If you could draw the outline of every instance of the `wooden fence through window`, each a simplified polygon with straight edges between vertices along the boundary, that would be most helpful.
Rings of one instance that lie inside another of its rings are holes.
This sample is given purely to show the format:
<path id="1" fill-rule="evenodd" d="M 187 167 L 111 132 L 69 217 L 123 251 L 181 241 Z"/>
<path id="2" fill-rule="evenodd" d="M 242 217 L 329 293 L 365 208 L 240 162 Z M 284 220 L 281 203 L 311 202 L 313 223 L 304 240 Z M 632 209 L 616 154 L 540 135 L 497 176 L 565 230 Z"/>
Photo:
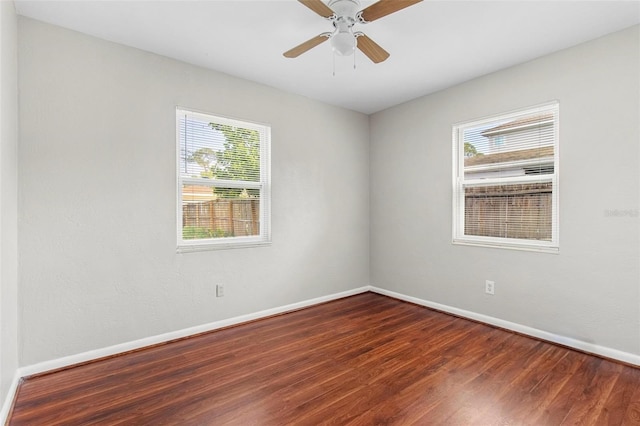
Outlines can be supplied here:
<path id="1" fill-rule="evenodd" d="M 552 183 L 537 183 L 535 184 L 518 184 L 467 188 L 465 192 L 465 234 L 468 235 L 539 240 L 551 241 L 552 237 Z"/>
<path id="2" fill-rule="evenodd" d="M 210 237 L 223 237 L 260 235 L 260 229 L 259 216 L 260 200 L 255 198 L 249 199 L 220 199 L 201 202 L 183 204 L 183 229 L 188 228 L 202 229 L 207 231 Z M 204 237 L 200 234 L 200 238 Z"/>

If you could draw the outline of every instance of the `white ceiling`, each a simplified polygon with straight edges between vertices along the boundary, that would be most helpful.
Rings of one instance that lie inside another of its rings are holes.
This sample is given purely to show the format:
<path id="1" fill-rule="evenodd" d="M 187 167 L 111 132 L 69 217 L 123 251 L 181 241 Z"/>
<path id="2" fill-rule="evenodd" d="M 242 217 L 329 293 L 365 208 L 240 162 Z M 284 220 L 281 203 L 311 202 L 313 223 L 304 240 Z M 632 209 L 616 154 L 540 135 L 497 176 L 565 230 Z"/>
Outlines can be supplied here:
<path id="1" fill-rule="evenodd" d="M 339 106 L 369 114 L 429 93 L 640 23 L 640 1 L 526 1 L 514 0 L 492 1 L 440 1 L 428 0 L 358 28 L 392 54 L 384 63 L 375 65 L 358 51 L 356 58 L 357 69 L 353 70 L 353 57 L 336 57 L 335 76 L 332 75 L 333 57 L 329 43 L 325 43 L 295 59 L 283 58 L 283 52 L 318 34 L 332 29 L 331 24 L 295 0 L 103 1 L 38 1 L 18 0 L 14 3 L 19 14 L 112 41 L 226 73 Z M 362 1 L 362 9 L 374 1 Z"/>

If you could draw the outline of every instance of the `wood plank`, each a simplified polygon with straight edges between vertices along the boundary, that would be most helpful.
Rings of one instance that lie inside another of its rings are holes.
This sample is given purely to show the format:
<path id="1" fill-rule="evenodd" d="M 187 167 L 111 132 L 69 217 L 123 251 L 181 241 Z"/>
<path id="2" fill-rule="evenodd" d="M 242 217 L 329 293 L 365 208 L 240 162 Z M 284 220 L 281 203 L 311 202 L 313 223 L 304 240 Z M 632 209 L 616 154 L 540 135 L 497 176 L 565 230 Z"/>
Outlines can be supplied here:
<path id="1" fill-rule="evenodd" d="M 622 417 L 622 424 L 627 425 L 640 425 L 640 384 L 636 381 L 633 385 L 633 393 L 629 401 L 629 404 L 625 407 L 623 404 L 621 408 L 625 413 Z M 611 412 L 612 417 L 617 417 L 618 413 L 617 411 L 615 412 Z"/>
<path id="2" fill-rule="evenodd" d="M 621 424 L 625 424 L 625 417 L 628 413 L 627 423 L 632 425 L 635 417 L 636 423 L 640 423 L 640 369 L 622 369 L 612 390 L 601 409 L 600 414 L 597 418 L 595 424 L 602 424 L 612 425 Z"/>
<path id="3" fill-rule="evenodd" d="M 505 380 L 494 380 L 495 370 L 486 372 L 471 383 L 470 389 L 457 399 L 460 405 L 450 417 L 442 420 L 449 424 L 473 424 L 480 420 L 488 424 L 501 424 L 517 416 L 513 408 L 520 407 L 525 395 L 540 382 L 557 363 L 566 355 L 566 351 L 562 349 L 549 344 L 536 346 L 528 359 L 513 360 L 509 368 L 510 374 L 505 372 L 500 374 Z M 481 406 L 477 403 L 482 400 Z"/>
<path id="4" fill-rule="evenodd" d="M 586 388 L 584 388 L 578 398 L 574 400 L 571 408 L 563 421 L 564 424 L 580 424 L 585 425 L 594 424 L 609 397 L 622 369 L 622 365 L 610 363 L 602 363 L 593 379 Z"/>
<path id="5" fill-rule="evenodd" d="M 52 373 L 28 378 L 20 385 L 9 425 L 162 424 L 353 424 L 640 424 L 640 370 L 540 341 L 372 293 L 366 293 L 298 311 L 168 343 Z"/>
<path id="6" fill-rule="evenodd" d="M 555 424 L 560 425 L 564 421 L 576 400 L 579 399 L 582 392 L 596 376 L 597 372 L 604 360 L 594 357 L 586 357 L 580 367 L 576 369 L 571 377 L 564 384 L 562 388 L 555 397 L 542 411 L 538 410 L 532 416 L 533 424 Z"/>

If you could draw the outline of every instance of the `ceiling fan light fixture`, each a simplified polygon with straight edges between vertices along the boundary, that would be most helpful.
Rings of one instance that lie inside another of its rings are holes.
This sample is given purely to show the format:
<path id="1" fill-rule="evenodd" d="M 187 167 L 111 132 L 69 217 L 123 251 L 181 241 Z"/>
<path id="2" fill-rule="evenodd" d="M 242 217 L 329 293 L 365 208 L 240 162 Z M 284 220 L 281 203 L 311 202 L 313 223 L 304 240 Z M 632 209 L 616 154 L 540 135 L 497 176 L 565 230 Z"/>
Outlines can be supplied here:
<path id="1" fill-rule="evenodd" d="M 329 39 L 334 53 L 343 56 L 354 55 L 354 69 L 355 67 L 355 49 L 357 48 L 374 63 L 384 62 L 390 56 L 388 52 L 360 31 L 354 32 L 353 25 L 369 23 L 423 1 L 424 0 L 380 0 L 360 10 L 361 0 L 327 0 L 302 0 L 297 0 L 323 18 L 332 22 L 335 31 L 322 33 L 283 53 L 286 58 L 295 58 Z"/>
<path id="2" fill-rule="evenodd" d="M 350 31 L 343 32 L 338 32 L 332 36 L 331 40 L 331 44 L 333 51 L 339 55 L 344 56 L 348 56 L 353 54 L 355 50 L 357 42 L 354 34 Z"/>

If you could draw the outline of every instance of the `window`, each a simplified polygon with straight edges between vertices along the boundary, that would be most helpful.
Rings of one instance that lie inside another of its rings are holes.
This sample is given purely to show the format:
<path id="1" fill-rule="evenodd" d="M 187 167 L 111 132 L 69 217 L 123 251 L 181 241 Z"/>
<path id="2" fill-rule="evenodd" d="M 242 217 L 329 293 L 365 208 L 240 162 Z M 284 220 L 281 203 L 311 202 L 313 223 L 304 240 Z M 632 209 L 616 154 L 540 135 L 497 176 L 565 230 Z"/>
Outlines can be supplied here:
<path id="1" fill-rule="evenodd" d="M 270 127 L 262 125 L 178 109 L 176 113 L 177 141 L 177 184 L 178 251 L 187 251 L 220 248 L 243 247 L 270 243 L 270 183 L 269 166 L 270 144 Z"/>
<path id="2" fill-rule="evenodd" d="M 453 243 L 558 252 L 558 104 L 554 102 L 520 111 L 459 124 L 453 126 Z"/>

